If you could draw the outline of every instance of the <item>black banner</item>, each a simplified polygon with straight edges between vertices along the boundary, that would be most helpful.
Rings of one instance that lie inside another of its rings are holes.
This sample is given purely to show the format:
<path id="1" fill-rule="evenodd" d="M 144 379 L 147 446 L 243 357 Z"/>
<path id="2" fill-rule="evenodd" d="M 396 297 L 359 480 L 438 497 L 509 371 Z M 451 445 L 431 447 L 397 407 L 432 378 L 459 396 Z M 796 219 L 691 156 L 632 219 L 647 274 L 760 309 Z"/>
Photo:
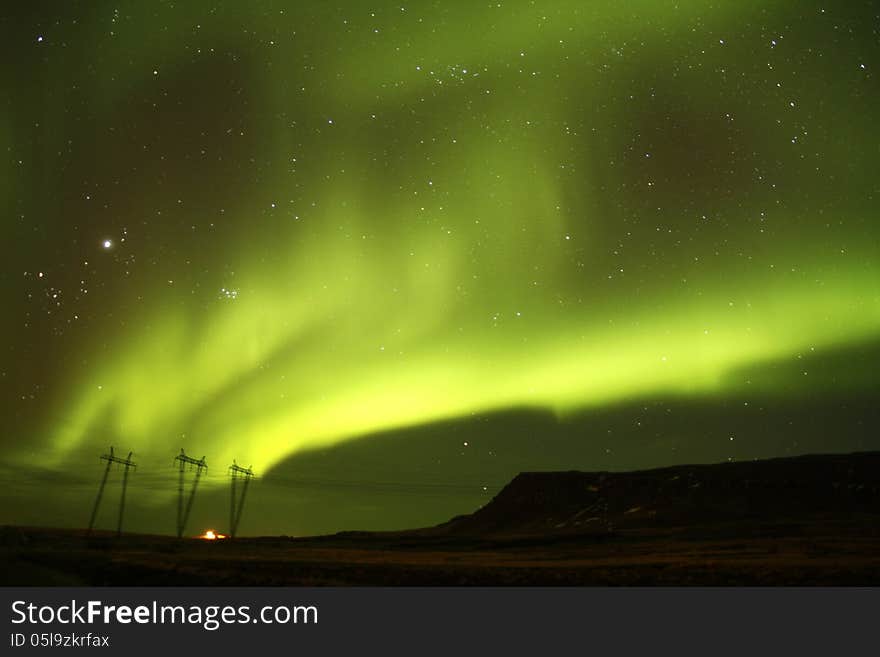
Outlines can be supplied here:
<path id="1" fill-rule="evenodd" d="M 880 599 L 880 588 L 829 589 L 811 588 L 738 589 L 458 588 L 6 588 L 2 590 L 5 630 L 3 654 L 21 654 L 43 649 L 93 648 L 114 654 L 200 653 L 230 654 L 246 650 L 283 649 L 286 654 L 372 654 L 395 655 L 434 654 L 554 654 L 572 649 L 584 655 L 599 650 L 627 654 L 674 650 L 678 654 L 710 654 L 743 651 L 747 654 L 849 654 L 872 645 L 871 631 Z"/>

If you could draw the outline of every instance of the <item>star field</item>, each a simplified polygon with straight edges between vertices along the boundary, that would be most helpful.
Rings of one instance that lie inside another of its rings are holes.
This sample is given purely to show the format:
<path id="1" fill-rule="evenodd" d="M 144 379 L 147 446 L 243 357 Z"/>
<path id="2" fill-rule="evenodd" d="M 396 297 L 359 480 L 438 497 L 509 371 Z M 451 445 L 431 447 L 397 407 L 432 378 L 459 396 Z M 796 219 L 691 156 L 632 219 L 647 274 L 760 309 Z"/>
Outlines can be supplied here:
<path id="1" fill-rule="evenodd" d="M 110 444 L 135 451 L 148 470 L 162 471 L 182 445 L 222 469 L 235 458 L 266 474 L 267 508 L 283 507 L 286 481 L 301 482 L 323 503 L 341 487 L 432 483 L 466 496 L 419 511 L 401 500 L 378 504 L 373 526 L 394 526 L 466 511 L 520 470 L 621 468 L 877 447 L 875 360 L 880 336 L 880 232 L 876 167 L 880 7 L 877 3 L 537 2 L 448 3 L 260 2 L 34 3 L 2 10 L 5 98 L 0 110 L 4 244 L 2 389 L 7 459 L 12 468 L 82 466 Z M 303 509 L 296 530 L 345 528 L 348 510 L 317 522 Z M 806 416 L 826 422 L 824 434 L 812 434 Z M 288 531 L 289 526 L 266 520 L 263 530 Z M 529 431 L 511 428 L 521 412 Z"/>

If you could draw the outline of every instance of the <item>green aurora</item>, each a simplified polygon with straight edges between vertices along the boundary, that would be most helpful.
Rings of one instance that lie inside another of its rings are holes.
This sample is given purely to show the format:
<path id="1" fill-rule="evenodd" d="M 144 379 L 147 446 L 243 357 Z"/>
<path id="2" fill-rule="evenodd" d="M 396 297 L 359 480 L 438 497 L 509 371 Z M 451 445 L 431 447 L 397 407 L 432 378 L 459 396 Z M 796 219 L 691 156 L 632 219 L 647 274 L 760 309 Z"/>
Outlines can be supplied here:
<path id="1" fill-rule="evenodd" d="M 776 364 L 853 348 L 852 363 L 864 360 L 858 349 L 880 339 L 880 226 L 877 221 L 877 6 L 781 2 L 640 2 L 409 3 L 125 2 L 21 7 L 3 19 L 6 87 L 16 91 L 1 111 L 6 259 L 3 386 L 8 406 L 8 462 L 20 468 L 37 459 L 50 470 L 93 458 L 110 444 L 138 453 L 143 468 L 166 468 L 180 447 L 223 468 L 235 458 L 264 474 L 300 453 L 384 432 L 521 408 L 545 409 L 560 418 L 657 397 L 691 400 L 758 399 L 769 405 L 825 396 L 877 394 L 874 369 L 853 366 L 844 377 L 825 377 L 796 366 L 779 373 Z M 852 448 L 846 437 L 828 435 L 827 450 Z"/>

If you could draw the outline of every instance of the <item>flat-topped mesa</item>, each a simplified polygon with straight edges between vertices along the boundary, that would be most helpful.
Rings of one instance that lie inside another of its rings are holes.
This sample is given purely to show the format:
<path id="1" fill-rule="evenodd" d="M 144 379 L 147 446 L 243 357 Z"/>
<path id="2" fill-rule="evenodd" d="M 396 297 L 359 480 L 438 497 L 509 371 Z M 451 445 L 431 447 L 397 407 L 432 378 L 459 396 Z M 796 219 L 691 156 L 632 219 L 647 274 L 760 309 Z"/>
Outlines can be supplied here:
<path id="1" fill-rule="evenodd" d="M 437 528 L 449 533 L 476 534 L 594 533 L 628 527 L 651 526 L 678 526 L 748 520 L 793 521 L 844 512 L 880 515 L 880 451 L 837 455 L 816 455 L 703 465 L 686 465 L 630 472 L 528 472 L 519 474 L 487 504 L 472 514 L 456 518 Z"/>

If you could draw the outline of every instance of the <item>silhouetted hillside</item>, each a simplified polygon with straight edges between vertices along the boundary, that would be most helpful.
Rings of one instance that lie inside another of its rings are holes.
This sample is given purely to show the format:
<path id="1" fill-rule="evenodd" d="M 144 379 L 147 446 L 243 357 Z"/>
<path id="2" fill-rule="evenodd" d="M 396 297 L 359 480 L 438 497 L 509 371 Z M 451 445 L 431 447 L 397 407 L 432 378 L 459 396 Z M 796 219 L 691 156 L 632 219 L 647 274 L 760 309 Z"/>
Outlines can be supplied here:
<path id="1" fill-rule="evenodd" d="M 824 455 L 711 465 L 693 465 L 632 472 L 553 472 L 520 474 L 483 508 L 433 528 L 393 532 L 351 532 L 300 538 L 281 536 L 210 541 L 159 536 L 97 532 L 90 535 L 83 530 L 0 527 L 0 585 L 336 585 L 519 585 L 848 585 L 880 585 L 880 451 L 846 455 Z"/>
<path id="2" fill-rule="evenodd" d="M 880 516 L 880 452 L 863 452 L 845 455 L 813 455 L 757 461 L 701 465 L 689 465 L 630 472 L 532 472 L 519 474 L 489 503 L 472 514 L 458 517 L 437 528 L 438 532 L 458 534 L 533 534 L 607 531 L 622 527 L 703 525 L 719 522 L 754 520 L 790 521 L 845 514 L 867 514 Z"/>

